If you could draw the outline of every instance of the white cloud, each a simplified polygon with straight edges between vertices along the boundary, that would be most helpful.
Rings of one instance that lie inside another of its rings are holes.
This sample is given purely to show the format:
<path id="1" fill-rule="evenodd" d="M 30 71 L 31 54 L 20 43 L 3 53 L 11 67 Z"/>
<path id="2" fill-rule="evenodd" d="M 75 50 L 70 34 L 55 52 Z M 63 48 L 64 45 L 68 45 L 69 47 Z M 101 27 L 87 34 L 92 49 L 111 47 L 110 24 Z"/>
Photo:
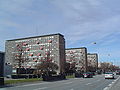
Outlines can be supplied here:
<path id="1" fill-rule="evenodd" d="M 83 24 L 79 24 L 71 26 L 70 25 L 70 30 L 69 28 L 70 32 L 68 34 L 74 37 L 69 38 L 70 40 L 73 39 L 75 40 L 76 37 L 76 40 L 83 40 L 87 39 L 88 40 L 92 39 L 96 41 L 96 40 L 100 40 L 112 34 L 113 33 L 120 32 L 119 28 L 120 28 L 119 22 L 120 18 L 119 14 L 118 16 L 115 16 L 108 19 L 102 20 L 104 21 L 96 22 L 98 21 L 94 22 L 87 22 Z"/>
<path id="2" fill-rule="evenodd" d="M 110 12 L 111 13 L 112 12 L 110 8 L 106 7 L 103 2 L 96 0 L 55 0 L 54 3 L 60 10 L 61 11 L 64 13 L 62 14 L 66 16 L 66 18 L 73 18 L 74 20 L 78 20 L 82 22 L 83 24 L 86 20 L 87 22 L 91 21 L 89 22 L 96 20 L 100 20 L 109 17 L 107 16 L 111 16 Z"/>
<path id="3" fill-rule="evenodd" d="M 120 8 L 119 3 L 120 1 L 116 0 L 1 0 L 0 3 L 0 11 L 1 9 L 0 16 L 0 32 L 5 33 L 3 34 L 5 35 L 1 34 L 1 39 L 2 43 L 5 39 L 14 38 L 24 37 L 31 36 L 40 35 L 44 34 L 57 33 L 59 32 L 65 35 L 67 46 L 77 46 L 76 43 L 79 45 L 78 43 L 84 41 L 85 45 L 87 43 L 89 47 L 93 46 L 88 44 L 95 41 L 98 43 L 100 47 L 99 46 L 99 51 L 101 54 L 101 56 L 104 51 L 106 52 L 103 54 L 109 53 L 107 50 L 111 49 L 112 46 L 108 48 L 106 46 L 119 41 L 116 37 L 115 39 L 116 31 L 120 36 L 120 22 L 119 24 L 120 18 Z M 8 32 L 8 31 L 12 30 L 13 29 L 13 32 Z M 10 27 L 8 28 L 6 30 L 6 27 Z M 106 47 L 104 48 L 102 50 L 102 47 Z M 115 52 L 114 50 L 113 55 Z M 98 48 L 97 45 L 96 48 Z"/>

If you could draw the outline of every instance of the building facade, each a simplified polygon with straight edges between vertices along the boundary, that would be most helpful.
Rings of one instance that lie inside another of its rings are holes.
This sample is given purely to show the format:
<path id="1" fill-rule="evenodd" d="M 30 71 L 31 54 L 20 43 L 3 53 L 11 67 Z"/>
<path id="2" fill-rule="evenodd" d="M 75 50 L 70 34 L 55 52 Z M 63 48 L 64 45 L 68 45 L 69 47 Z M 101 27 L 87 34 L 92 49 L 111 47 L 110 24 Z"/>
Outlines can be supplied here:
<path id="1" fill-rule="evenodd" d="M 92 69 L 89 71 L 96 71 L 98 68 L 98 54 L 96 53 L 88 53 L 87 56 L 88 65 L 89 69 Z"/>
<path id="2" fill-rule="evenodd" d="M 44 61 L 49 62 L 53 62 L 57 64 L 59 68 L 58 67 L 57 73 L 61 73 L 64 72 L 65 60 L 66 60 L 65 57 L 65 41 L 64 36 L 58 33 L 59 34 L 53 34 L 40 36 L 24 38 L 9 40 L 6 41 L 5 48 L 6 54 L 5 58 L 5 62 L 7 65 L 11 65 L 12 67 L 12 69 L 19 68 L 19 67 L 26 68 L 35 68 L 35 65 Z M 19 59 L 19 58 L 22 60 L 21 62 Z"/>
<path id="3" fill-rule="evenodd" d="M 3 86 L 4 84 L 4 57 L 5 53 L 0 51 L 0 86 Z"/>
<path id="4" fill-rule="evenodd" d="M 0 52 L 0 77 L 3 77 L 4 73 L 4 52 Z"/>
<path id="5" fill-rule="evenodd" d="M 82 48 L 72 48 L 66 49 L 66 62 L 69 63 L 75 63 L 76 71 L 86 72 L 87 70 L 87 49 L 84 47 L 80 47 Z"/>

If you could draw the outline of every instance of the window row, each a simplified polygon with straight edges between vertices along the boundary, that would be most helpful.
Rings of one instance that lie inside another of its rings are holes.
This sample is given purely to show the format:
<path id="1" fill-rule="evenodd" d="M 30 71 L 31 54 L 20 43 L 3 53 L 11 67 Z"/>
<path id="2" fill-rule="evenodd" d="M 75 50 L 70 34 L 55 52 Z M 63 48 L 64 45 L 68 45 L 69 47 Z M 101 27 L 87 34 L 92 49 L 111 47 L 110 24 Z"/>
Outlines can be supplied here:
<path id="1" fill-rule="evenodd" d="M 26 42 L 21 43 L 23 44 L 16 44 L 17 47 L 22 46 L 20 45 L 26 46 L 29 44 Z M 49 40 L 46 42 L 51 43 L 52 43 L 52 40 Z M 36 41 L 36 44 L 40 44 L 40 41 Z"/>

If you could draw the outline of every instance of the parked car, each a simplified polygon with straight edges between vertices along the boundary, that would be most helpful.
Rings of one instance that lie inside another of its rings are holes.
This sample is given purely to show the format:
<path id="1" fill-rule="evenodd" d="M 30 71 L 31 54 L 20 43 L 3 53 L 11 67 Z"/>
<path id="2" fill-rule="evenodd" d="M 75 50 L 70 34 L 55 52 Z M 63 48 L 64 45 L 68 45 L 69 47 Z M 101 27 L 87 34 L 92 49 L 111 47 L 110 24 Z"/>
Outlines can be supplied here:
<path id="1" fill-rule="evenodd" d="M 75 75 L 76 78 L 81 77 L 83 77 L 83 73 L 76 72 Z"/>
<path id="2" fill-rule="evenodd" d="M 114 75 L 113 72 L 106 72 L 105 75 L 105 79 L 114 79 Z"/>
<path id="3" fill-rule="evenodd" d="M 89 72 L 94 76 L 97 74 L 94 72 Z"/>
<path id="4" fill-rule="evenodd" d="M 120 71 L 118 71 L 117 70 L 116 75 L 120 75 Z"/>
<path id="5" fill-rule="evenodd" d="M 93 74 L 89 72 L 85 73 L 83 73 L 83 78 L 92 78 L 93 76 Z"/>
<path id="6" fill-rule="evenodd" d="M 11 78 L 11 75 L 6 75 L 6 78 Z"/>

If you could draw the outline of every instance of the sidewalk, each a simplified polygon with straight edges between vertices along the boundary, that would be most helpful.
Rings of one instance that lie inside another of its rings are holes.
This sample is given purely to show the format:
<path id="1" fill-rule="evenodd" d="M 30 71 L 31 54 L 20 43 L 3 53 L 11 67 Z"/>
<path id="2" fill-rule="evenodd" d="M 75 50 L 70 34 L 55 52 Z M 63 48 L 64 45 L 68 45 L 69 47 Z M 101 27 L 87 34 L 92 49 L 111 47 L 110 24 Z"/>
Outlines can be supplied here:
<path id="1" fill-rule="evenodd" d="M 110 89 L 111 90 L 120 90 L 120 77 Z"/>

